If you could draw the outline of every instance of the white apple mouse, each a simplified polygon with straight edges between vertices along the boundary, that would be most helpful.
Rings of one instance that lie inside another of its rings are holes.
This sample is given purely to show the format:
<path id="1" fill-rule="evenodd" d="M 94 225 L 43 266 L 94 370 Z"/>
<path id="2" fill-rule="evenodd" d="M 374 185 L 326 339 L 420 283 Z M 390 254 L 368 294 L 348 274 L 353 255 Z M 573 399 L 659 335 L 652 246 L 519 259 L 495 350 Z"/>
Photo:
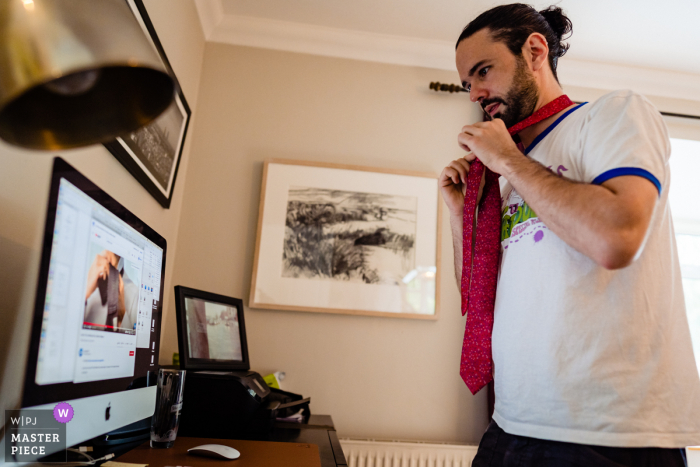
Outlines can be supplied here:
<path id="1" fill-rule="evenodd" d="M 220 459 L 231 460 L 239 458 L 240 452 L 232 447 L 214 444 L 207 444 L 188 449 L 189 454 L 211 457 Z"/>

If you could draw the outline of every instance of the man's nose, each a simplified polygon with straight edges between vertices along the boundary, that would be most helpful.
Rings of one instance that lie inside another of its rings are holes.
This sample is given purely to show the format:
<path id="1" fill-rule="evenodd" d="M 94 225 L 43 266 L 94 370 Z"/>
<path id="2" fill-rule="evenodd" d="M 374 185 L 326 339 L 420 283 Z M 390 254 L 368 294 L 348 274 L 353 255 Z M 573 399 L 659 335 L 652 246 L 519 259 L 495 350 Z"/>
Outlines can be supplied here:
<path id="1" fill-rule="evenodd" d="M 470 92 L 470 100 L 473 102 L 482 101 L 482 100 L 487 98 L 488 96 L 488 92 L 486 89 L 476 86 L 472 85 Z"/>

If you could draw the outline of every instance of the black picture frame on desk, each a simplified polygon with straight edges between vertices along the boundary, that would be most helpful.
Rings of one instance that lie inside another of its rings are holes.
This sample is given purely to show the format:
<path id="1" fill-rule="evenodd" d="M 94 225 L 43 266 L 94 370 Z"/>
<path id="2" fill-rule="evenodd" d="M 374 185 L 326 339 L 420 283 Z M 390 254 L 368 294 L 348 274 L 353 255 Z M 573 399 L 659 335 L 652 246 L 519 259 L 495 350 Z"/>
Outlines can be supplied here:
<path id="1" fill-rule="evenodd" d="M 250 369 L 249 358 L 245 326 L 243 303 L 241 299 L 221 295 L 182 286 L 175 286 L 179 357 L 181 369 L 189 370 L 237 371 Z M 191 357 L 190 355 L 203 354 L 210 355 L 209 342 L 206 343 L 206 350 L 201 347 L 194 349 L 192 345 L 195 341 L 192 332 L 200 332 L 208 339 L 208 334 L 216 326 L 224 326 L 218 331 L 219 334 L 232 331 L 237 322 L 240 344 L 240 359 L 235 358 L 231 359 Z M 208 317 L 206 309 L 195 305 L 200 303 L 209 304 L 222 310 L 211 311 Z"/>
<path id="2" fill-rule="evenodd" d="M 185 140 L 191 115 L 191 111 L 147 12 L 142 0 L 124 0 L 131 9 L 149 41 L 159 56 L 165 68 L 175 82 L 176 90 L 173 103 L 153 122 L 131 133 L 124 135 L 104 144 L 112 154 L 164 208 L 169 209 Z"/>

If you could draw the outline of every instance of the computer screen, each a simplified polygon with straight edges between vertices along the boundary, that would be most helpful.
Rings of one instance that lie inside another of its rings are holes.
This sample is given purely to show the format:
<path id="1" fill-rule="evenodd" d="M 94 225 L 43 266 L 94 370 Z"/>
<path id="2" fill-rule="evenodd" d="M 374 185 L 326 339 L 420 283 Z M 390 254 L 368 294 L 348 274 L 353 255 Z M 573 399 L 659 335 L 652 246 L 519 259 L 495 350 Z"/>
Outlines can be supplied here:
<path id="1" fill-rule="evenodd" d="M 186 369 L 217 369 L 224 370 L 249 369 L 242 301 L 236 298 L 223 296 L 185 287 L 175 287 L 180 349 L 180 358 L 181 366 Z"/>
<path id="2" fill-rule="evenodd" d="M 32 333 L 23 398 L 24 408 L 148 387 L 155 385 L 158 360 L 166 246 L 164 239 L 60 158 L 55 158 Z M 102 401 L 107 408 L 105 419 L 110 420 L 110 407 L 115 409 L 117 398 Z M 125 417 L 134 421 L 151 415 L 142 413 Z M 103 426 L 106 431 L 115 427 L 108 423 Z M 143 403 L 155 405 L 153 399 Z"/>

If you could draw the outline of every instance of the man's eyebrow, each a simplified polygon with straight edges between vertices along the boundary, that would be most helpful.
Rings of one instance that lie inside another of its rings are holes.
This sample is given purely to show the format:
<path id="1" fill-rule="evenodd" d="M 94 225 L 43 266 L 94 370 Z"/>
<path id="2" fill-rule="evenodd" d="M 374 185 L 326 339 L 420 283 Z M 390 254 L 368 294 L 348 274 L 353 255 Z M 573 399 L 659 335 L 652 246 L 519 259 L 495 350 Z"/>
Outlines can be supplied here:
<path id="1" fill-rule="evenodd" d="M 475 64 L 470 70 L 468 74 L 469 77 L 472 77 L 477 70 L 479 68 L 487 62 L 487 61 L 488 60 L 484 59 Z M 466 81 L 462 81 L 462 85 L 465 89 L 468 86 Z"/>
<path id="2" fill-rule="evenodd" d="M 471 68 L 468 74 L 469 77 L 473 76 L 477 69 L 481 67 L 487 60 L 481 60 Z"/>

